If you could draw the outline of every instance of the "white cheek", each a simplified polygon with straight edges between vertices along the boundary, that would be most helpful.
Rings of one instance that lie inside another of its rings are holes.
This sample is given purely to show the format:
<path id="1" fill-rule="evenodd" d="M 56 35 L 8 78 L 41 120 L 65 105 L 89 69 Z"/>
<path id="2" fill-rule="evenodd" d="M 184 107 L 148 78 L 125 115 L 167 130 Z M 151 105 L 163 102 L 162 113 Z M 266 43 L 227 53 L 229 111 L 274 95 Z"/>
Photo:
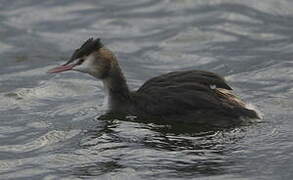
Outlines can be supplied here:
<path id="1" fill-rule="evenodd" d="M 93 68 L 93 64 L 94 60 L 95 60 L 93 55 L 89 55 L 89 56 L 85 58 L 84 62 L 80 65 L 74 67 L 73 70 L 82 72 L 86 73 L 90 73 L 91 72 L 91 68 Z"/>
<path id="2" fill-rule="evenodd" d="M 89 62 L 86 61 L 82 64 L 74 67 L 73 70 L 82 72 L 87 73 L 89 72 L 90 68 L 91 67 Z"/>

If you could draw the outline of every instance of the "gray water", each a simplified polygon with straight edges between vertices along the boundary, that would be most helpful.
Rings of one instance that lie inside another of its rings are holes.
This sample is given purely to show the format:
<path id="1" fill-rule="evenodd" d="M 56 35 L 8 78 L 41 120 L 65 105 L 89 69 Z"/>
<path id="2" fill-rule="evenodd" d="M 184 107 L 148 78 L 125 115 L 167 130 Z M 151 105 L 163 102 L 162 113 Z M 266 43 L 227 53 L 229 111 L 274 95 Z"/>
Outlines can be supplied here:
<path id="1" fill-rule="evenodd" d="M 293 180 L 293 111 L 293 68 L 293 1 L 289 0 L 139 0 L 102 0 L 98 1 L 58 0 L 43 1 L 33 0 L 0 0 L 0 179 L 183 179 L 252 179 Z M 146 80 L 156 75 L 176 70 L 200 69 L 215 72 L 225 77 L 238 94 L 247 102 L 256 106 L 264 115 L 262 122 L 238 128 L 215 131 L 194 132 L 185 127 L 172 128 L 168 126 L 119 120 L 105 121 L 94 119 L 104 112 L 102 105 L 104 95 L 101 83 L 89 76 L 72 72 L 53 75 L 47 74 L 47 70 L 67 60 L 73 51 L 91 36 L 101 38 L 105 45 L 115 52 L 132 89 L 136 89 Z"/>

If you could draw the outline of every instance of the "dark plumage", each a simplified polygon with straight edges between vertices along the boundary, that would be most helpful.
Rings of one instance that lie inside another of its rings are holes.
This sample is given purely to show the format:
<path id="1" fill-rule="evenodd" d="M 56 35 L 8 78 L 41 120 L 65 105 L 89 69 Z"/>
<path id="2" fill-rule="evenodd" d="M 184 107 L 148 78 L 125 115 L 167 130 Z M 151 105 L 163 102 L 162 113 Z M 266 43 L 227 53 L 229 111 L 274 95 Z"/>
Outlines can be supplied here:
<path id="1" fill-rule="evenodd" d="M 94 40 L 91 38 L 75 51 L 71 58 L 65 65 L 53 69 L 49 72 L 60 72 L 69 70 L 73 70 L 87 73 L 103 81 L 109 101 L 108 112 L 103 118 L 111 118 L 124 117 L 128 115 L 135 115 L 138 119 L 143 120 L 158 121 L 167 123 L 172 122 L 180 122 L 225 127 L 232 126 L 242 123 L 241 117 L 248 118 L 259 118 L 258 114 L 253 110 L 247 109 L 245 103 L 234 95 L 231 88 L 223 78 L 212 72 L 194 70 L 173 72 L 161 75 L 153 78 L 144 83 L 137 91 L 129 91 L 126 81 L 115 57 L 112 52 L 104 47 L 99 39 Z"/>
<path id="2" fill-rule="evenodd" d="M 213 73 L 205 71 L 193 70 L 189 70 L 191 71 L 186 71 L 172 72 L 155 77 L 149 80 L 142 85 L 139 89 L 140 93 L 141 92 L 148 89 L 153 87 L 151 86 L 159 86 L 157 85 L 165 86 L 174 85 L 178 83 L 192 83 L 192 84 L 196 83 L 207 86 L 214 85 L 219 88 L 223 88 L 225 89 L 232 90 L 232 89 L 226 82 L 223 78 Z"/>
<path id="3" fill-rule="evenodd" d="M 132 113 L 137 114 L 142 118 L 149 118 L 147 117 L 157 118 L 163 121 L 172 121 L 213 125 L 218 126 L 232 126 L 241 123 L 239 117 L 259 118 L 256 112 L 245 107 L 245 103 L 232 94 L 230 86 L 226 83 L 224 79 L 213 73 L 209 72 L 192 70 L 194 71 L 183 71 L 167 73 L 151 79 L 144 84 L 136 91 L 131 93 L 131 102 L 134 106 Z M 216 86 L 216 88 L 211 88 L 212 84 Z"/>
<path id="4" fill-rule="evenodd" d="M 80 48 L 76 49 L 69 60 L 63 65 L 65 65 L 69 64 L 75 60 L 84 56 L 87 56 L 94 51 L 103 47 L 103 45 L 100 40 L 99 38 L 98 38 L 94 40 L 93 38 L 89 38 L 87 41 L 82 44 Z"/>

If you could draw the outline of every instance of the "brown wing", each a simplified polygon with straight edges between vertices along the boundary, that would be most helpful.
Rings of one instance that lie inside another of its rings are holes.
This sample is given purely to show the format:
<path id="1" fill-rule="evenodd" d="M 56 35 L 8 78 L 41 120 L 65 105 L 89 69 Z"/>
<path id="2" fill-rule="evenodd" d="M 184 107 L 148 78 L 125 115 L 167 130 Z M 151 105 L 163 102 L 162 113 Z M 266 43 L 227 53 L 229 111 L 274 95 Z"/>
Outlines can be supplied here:
<path id="1" fill-rule="evenodd" d="M 224 88 L 222 89 L 232 90 L 232 89 L 226 82 L 223 78 L 214 73 L 209 72 L 205 71 L 192 70 L 190 71 L 183 71 L 173 72 L 161 75 L 153 78 L 144 83 L 138 90 L 138 92 L 146 92 L 151 88 L 159 86 L 165 86 L 174 85 L 179 83 L 183 83 L 198 84 L 209 87 L 209 89 L 211 85 L 215 85 L 218 88 Z"/>
<path id="2" fill-rule="evenodd" d="M 202 71 L 184 71 L 180 72 L 174 72 L 162 75 L 151 79 L 139 88 L 133 95 L 136 96 L 136 109 L 141 109 L 141 113 L 145 113 L 149 115 L 160 116 L 180 115 L 180 114 L 184 115 L 193 112 L 208 112 L 206 111 L 223 114 L 232 117 L 238 117 L 244 115 L 251 116 L 255 116 L 255 112 L 251 114 L 250 110 L 246 109 L 244 103 L 240 100 L 230 91 L 231 87 L 227 85 L 224 79 L 213 73 Z M 210 85 L 214 85 L 218 88 L 211 88 Z"/>
<path id="3" fill-rule="evenodd" d="M 137 103 L 137 109 L 141 109 L 145 112 L 154 115 L 159 115 L 164 116 L 172 114 L 184 114 L 188 111 L 193 111 L 203 109 L 212 109 L 222 111 L 230 111 L 231 107 L 229 103 L 225 103 L 228 99 L 222 98 L 224 99 L 219 98 L 214 89 L 204 85 L 196 83 L 180 83 L 173 85 L 153 86 L 147 86 L 149 87 L 136 92 L 133 94 L 138 97 L 136 97 Z"/>

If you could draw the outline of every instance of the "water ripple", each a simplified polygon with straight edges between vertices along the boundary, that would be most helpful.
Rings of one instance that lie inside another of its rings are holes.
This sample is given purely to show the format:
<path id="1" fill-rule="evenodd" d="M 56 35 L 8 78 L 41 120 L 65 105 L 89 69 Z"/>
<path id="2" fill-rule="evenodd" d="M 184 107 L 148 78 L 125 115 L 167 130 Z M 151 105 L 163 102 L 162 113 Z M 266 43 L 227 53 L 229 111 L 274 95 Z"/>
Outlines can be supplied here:
<path id="1" fill-rule="evenodd" d="M 117 1 L 107 0 L 82 2 L 69 0 L 38 1 L 34 0 L 2 1 L 0 7 L 0 121 L 0 179 L 7 179 L 293 179 L 290 169 L 292 162 L 292 93 L 292 47 L 293 4 L 285 0 L 248 1 L 232 0 L 196 0 L 161 0 Z M 146 79 L 165 72 L 183 69 L 197 69 L 213 71 L 225 76 L 234 89 L 244 100 L 257 106 L 265 114 L 263 122 L 251 126 L 219 131 L 215 130 L 203 130 L 196 127 L 188 127 L 183 125 L 171 126 L 115 120 L 111 121 L 95 120 L 104 110 L 101 106 L 103 99 L 102 85 L 92 78 L 76 73 L 66 73 L 58 75 L 49 75 L 45 72 L 54 65 L 60 64 L 67 60 L 75 48 L 90 36 L 100 37 L 106 46 L 115 52 L 125 73 L 131 88 L 138 88 Z"/>

